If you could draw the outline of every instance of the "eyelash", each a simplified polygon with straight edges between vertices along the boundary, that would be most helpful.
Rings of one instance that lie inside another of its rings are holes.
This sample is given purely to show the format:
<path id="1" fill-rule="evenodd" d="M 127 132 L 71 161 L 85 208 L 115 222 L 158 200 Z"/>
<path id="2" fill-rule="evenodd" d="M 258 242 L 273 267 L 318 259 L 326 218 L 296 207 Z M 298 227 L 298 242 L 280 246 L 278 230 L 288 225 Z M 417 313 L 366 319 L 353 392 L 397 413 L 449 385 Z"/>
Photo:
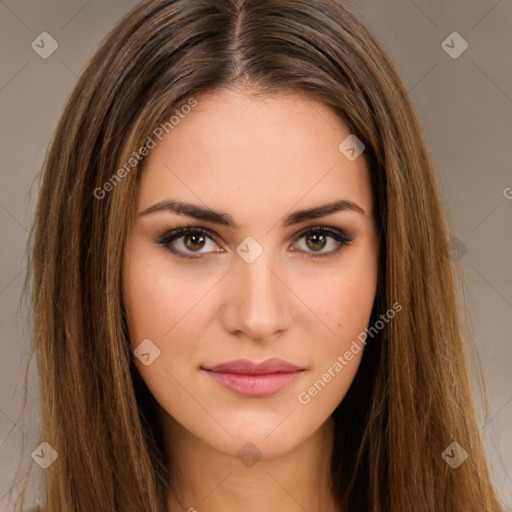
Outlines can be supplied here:
<path id="1" fill-rule="evenodd" d="M 181 226 L 172 230 L 167 231 L 157 236 L 156 243 L 162 245 L 173 254 L 186 259 L 199 259 L 203 256 L 186 256 L 170 247 L 171 243 L 187 234 L 198 235 L 202 235 L 207 237 L 214 241 L 215 235 L 207 229 L 198 227 L 188 226 Z M 331 257 L 338 253 L 342 248 L 352 242 L 353 238 L 346 236 L 342 231 L 323 225 L 319 225 L 308 228 L 297 236 L 297 240 L 309 234 L 318 234 L 327 235 L 335 240 L 341 245 L 338 248 L 327 253 L 316 254 L 314 253 L 309 253 L 311 258 L 326 258 Z M 195 253 L 198 254 L 209 254 L 207 253 Z"/>

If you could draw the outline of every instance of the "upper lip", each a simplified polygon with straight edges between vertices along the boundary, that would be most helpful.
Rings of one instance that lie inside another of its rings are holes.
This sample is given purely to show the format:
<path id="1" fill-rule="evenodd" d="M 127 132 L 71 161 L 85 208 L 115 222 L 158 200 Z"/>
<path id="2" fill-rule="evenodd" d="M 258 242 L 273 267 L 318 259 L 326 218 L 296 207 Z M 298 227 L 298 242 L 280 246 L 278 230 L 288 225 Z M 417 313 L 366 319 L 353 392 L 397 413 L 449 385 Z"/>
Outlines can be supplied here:
<path id="1" fill-rule="evenodd" d="M 271 358 L 259 363 L 258 363 L 245 359 L 239 359 L 226 362 L 210 367 L 201 367 L 205 370 L 226 373 L 253 374 L 286 373 L 304 370 L 303 369 L 287 361 L 276 358 Z"/>

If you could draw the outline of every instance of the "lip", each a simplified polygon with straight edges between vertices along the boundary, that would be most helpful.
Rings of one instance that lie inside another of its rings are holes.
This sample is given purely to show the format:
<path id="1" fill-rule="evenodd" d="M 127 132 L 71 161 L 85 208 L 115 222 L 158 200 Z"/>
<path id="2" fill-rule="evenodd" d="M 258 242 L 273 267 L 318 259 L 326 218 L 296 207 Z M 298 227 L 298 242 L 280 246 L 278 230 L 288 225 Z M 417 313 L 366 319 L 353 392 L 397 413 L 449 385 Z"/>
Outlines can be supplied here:
<path id="1" fill-rule="evenodd" d="M 261 398 L 273 395 L 280 391 L 289 385 L 302 374 L 306 370 L 287 361 L 275 358 L 271 358 L 259 363 L 244 359 L 233 360 L 211 367 L 201 367 L 212 379 L 225 388 L 239 395 L 246 397 Z"/>

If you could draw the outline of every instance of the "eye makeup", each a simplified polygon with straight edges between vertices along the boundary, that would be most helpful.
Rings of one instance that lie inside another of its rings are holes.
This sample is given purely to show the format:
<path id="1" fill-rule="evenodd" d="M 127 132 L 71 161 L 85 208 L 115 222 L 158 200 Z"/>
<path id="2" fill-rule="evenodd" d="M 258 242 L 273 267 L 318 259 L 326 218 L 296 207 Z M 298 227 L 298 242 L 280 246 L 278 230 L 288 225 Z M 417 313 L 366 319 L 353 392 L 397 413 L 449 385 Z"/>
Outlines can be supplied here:
<path id="1" fill-rule="evenodd" d="M 215 242 L 220 238 L 208 228 L 186 225 L 182 225 L 172 229 L 167 229 L 156 236 L 154 241 L 176 256 L 187 259 L 201 259 L 205 255 L 220 252 L 224 252 L 223 249 L 203 252 L 181 250 L 176 248 L 176 241 L 183 239 L 189 241 L 194 238 L 198 241 L 192 243 L 196 245 L 202 243 L 201 239 Z M 335 256 L 339 251 L 352 242 L 355 239 L 346 235 L 342 230 L 328 226 L 322 225 L 308 227 L 295 237 L 299 240 L 306 237 L 306 243 L 311 240 L 320 240 L 320 245 L 325 239 L 325 245 L 319 249 L 321 250 L 328 245 L 328 239 L 335 240 L 336 248 L 329 251 L 322 252 L 299 249 L 299 251 L 308 254 L 308 257 L 315 258 L 329 258 Z"/>

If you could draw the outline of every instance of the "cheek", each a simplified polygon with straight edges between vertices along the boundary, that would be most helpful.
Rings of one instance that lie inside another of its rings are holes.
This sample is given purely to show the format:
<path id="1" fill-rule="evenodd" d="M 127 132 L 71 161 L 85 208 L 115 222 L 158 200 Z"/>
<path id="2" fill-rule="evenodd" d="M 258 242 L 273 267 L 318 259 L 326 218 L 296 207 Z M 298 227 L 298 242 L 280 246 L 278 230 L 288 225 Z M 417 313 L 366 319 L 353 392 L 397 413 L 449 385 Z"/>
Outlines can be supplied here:
<path id="1" fill-rule="evenodd" d="M 177 299 L 179 295 L 179 286 L 171 288 L 162 286 L 158 277 L 150 268 L 145 268 L 139 265 L 132 265 L 125 273 L 124 295 L 131 341 L 134 347 L 143 339 L 149 338 L 155 341 L 159 340 L 163 342 L 166 333 L 175 324 L 177 315 L 176 308 L 180 303 Z"/>
<path id="2" fill-rule="evenodd" d="M 364 333 L 369 324 L 377 286 L 377 259 L 369 251 L 367 256 L 346 259 L 343 268 L 339 268 L 331 274 L 329 281 L 321 281 L 322 285 L 318 286 L 315 293 L 310 293 L 308 303 L 313 311 L 319 312 L 318 317 L 329 327 L 330 332 L 319 322 L 315 322 L 317 334 L 311 333 L 311 339 L 321 339 L 322 343 L 315 343 L 314 364 L 307 386 L 302 390 L 305 394 L 298 398 L 301 404 L 308 403 L 315 414 L 323 414 L 327 411 L 334 409 L 345 396 L 354 379 L 360 364 L 365 346 L 360 335 Z M 322 329 L 322 336 L 318 333 Z"/>
<path id="3" fill-rule="evenodd" d="M 206 294 L 210 285 L 210 280 L 195 280 L 193 284 L 186 277 L 187 273 L 170 272 L 165 254 L 155 259 L 145 258 L 143 253 L 139 254 L 135 250 L 130 262 L 124 266 L 123 293 L 127 313 L 130 336 L 132 340 L 132 345 L 136 345 L 141 339 L 152 338 L 163 345 L 180 331 L 180 338 L 185 332 L 193 336 L 194 326 L 198 325 L 194 313 L 194 307 Z"/>
<path id="4" fill-rule="evenodd" d="M 323 343 L 314 343 L 313 363 L 309 377 L 299 391 L 296 398 L 299 404 L 306 408 L 309 421 L 314 422 L 316 418 L 328 417 L 344 398 L 352 384 L 359 368 L 365 345 L 357 338 L 366 328 L 370 319 L 374 296 L 372 282 L 365 287 L 359 286 L 360 282 L 349 284 L 345 281 L 340 289 L 334 289 L 329 297 L 329 304 L 334 305 L 325 311 L 324 322 L 335 332 L 324 334 L 321 338 Z"/>
<path id="5" fill-rule="evenodd" d="M 139 373 L 156 400 L 170 413 L 176 414 L 190 402 L 190 398 L 179 383 L 186 382 L 188 369 L 195 366 L 197 347 L 196 341 L 199 337 L 202 326 L 199 307 L 195 307 L 212 284 L 204 283 L 196 286 L 177 272 L 170 273 L 164 258 L 150 260 L 142 250 L 134 249 L 131 255 L 131 261 L 126 263 L 123 270 L 123 297 L 126 310 L 129 335 L 132 351 L 142 344 L 143 340 L 151 340 L 150 351 L 154 350 L 157 355 L 147 366 L 136 357 L 134 359 Z"/>
<path id="6" fill-rule="evenodd" d="M 313 311 L 321 313 L 323 321 L 329 328 L 326 339 L 332 341 L 328 345 L 336 349 L 341 349 L 367 327 L 371 314 L 377 288 L 377 263 L 370 259 L 366 261 L 362 259 L 332 273 L 329 280 L 324 282 L 323 286 L 317 287 L 316 293 L 309 293 L 308 303 Z"/>
<path id="7" fill-rule="evenodd" d="M 376 291 L 376 281 L 365 276 L 344 284 L 333 299 L 332 303 L 338 305 L 331 312 L 332 315 L 338 314 L 339 321 L 335 325 L 336 332 L 344 339 L 348 334 L 352 338 L 356 336 L 367 327 L 370 318 Z"/>

